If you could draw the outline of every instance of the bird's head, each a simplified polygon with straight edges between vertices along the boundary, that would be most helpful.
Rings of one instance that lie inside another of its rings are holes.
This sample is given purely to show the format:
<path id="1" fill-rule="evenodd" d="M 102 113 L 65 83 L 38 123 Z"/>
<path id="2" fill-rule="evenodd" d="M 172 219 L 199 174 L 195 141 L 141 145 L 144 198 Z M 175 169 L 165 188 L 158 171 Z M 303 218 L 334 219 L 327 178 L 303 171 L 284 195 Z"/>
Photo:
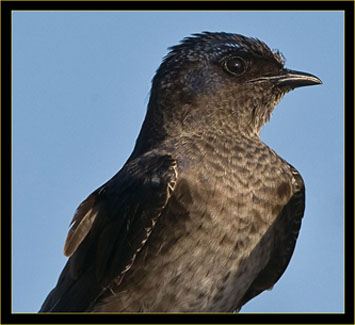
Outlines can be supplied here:
<path id="1" fill-rule="evenodd" d="M 285 60 L 280 52 L 271 50 L 266 44 L 256 38 L 249 38 L 238 34 L 205 32 L 187 37 L 178 45 L 171 47 L 169 53 L 164 59 L 153 80 L 150 101 L 148 107 L 147 117 L 156 122 L 156 128 L 163 129 L 165 133 L 179 132 L 190 130 L 201 130 L 201 128 L 219 128 L 223 125 L 241 132 L 258 135 L 262 126 L 267 122 L 273 109 L 284 94 L 297 87 L 322 83 L 317 77 L 307 73 L 289 70 L 284 67 Z"/>

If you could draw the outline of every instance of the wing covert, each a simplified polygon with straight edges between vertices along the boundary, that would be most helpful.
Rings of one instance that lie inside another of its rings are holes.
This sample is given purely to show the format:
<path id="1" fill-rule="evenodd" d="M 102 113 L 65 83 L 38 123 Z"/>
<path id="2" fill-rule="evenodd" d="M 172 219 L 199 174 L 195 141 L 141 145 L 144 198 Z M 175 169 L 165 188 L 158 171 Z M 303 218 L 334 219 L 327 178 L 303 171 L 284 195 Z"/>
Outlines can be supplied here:
<path id="1" fill-rule="evenodd" d="M 72 221 L 72 225 L 67 237 L 64 251 L 66 255 L 71 256 L 58 281 L 57 285 L 48 296 L 40 311 L 81 311 L 93 302 L 104 288 L 115 278 L 125 273 L 130 267 L 151 233 L 158 218 L 165 207 L 175 187 L 177 176 L 177 162 L 168 155 L 161 155 L 153 153 L 148 153 L 129 162 L 110 180 L 90 195 L 79 207 Z"/>

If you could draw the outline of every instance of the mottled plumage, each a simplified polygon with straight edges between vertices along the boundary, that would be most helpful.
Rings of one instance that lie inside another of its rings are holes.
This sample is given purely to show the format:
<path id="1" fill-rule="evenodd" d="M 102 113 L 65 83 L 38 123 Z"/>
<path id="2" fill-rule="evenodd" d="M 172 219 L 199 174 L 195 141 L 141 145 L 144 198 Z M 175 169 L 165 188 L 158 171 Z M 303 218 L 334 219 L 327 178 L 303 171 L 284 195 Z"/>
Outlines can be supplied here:
<path id="1" fill-rule="evenodd" d="M 182 43 L 171 48 L 153 79 L 147 114 L 132 154 L 122 169 L 110 180 L 90 195 L 79 207 L 73 219 L 64 250 L 69 259 L 55 287 L 44 302 L 41 312 L 66 311 L 98 311 L 102 312 L 123 311 L 176 311 L 238 311 L 246 302 L 263 291 L 272 287 L 286 269 L 294 249 L 304 211 L 305 191 L 302 178 L 296 170 L 259 139 L 260 128 L 268 121 L 275 106 L 284 94 L 296 87 L 322 83 L 313 75 L 284 69 L 284 60 L 279 52 L 270 50 L 266 44 L 256 39 L 228 33 L 201 33 L 185 39 Z"/>

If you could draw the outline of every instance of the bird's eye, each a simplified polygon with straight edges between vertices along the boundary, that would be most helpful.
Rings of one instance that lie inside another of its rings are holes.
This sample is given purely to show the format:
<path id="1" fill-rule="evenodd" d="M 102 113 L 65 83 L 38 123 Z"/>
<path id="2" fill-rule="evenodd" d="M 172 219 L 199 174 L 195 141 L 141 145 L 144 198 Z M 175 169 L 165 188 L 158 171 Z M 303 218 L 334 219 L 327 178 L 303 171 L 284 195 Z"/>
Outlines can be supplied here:
<path id="1" fill-rule="evenodd" d="M 239 76 L 240 76 L 245 72 L 246 68 L 246 64 L 244 60 L 242 58 L 238 57 L 234 57 L 224 62 L 224 67 L 226 71 L 234 75 Z"/>

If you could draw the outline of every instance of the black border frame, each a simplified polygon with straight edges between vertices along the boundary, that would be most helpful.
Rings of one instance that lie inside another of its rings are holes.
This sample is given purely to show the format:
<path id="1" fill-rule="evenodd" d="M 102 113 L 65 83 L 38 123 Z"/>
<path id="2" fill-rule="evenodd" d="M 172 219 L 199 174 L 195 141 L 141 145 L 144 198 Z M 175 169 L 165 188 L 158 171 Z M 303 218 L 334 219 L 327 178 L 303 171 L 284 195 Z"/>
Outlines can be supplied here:
<path id="1" fill-rule="evenodd" d="M 244 1 L 156 1 L 152 2 L 142 1 L 1 1 L 1 108 L 1 211 L 1 324 L 67 324 L 73 323 L 96 324 L 140 323 L 161 324 L 167 323 L 230 324 L 236 323 L 255 324 L 263 323 L 282 324 L 354 324 L 354 200 L 353 190 L 354 186 L 354 67 L 354 1 L 348 1 Z M 346 215 L 345 244 L 345 277 L 346 281 L 345 294 L 345 313 L 341 314 L 229 314 L 214 313 L 206 314 L 201 313 L 193 314 L 87 314 L 82 313 L 74 314 L 56 314 L 52 313 L 44 314 L 13 314 L 10 309 L 12 296 L 11 285 L 11 220 L 12 186 L 11 182 L 12 168 L 12 148 L 11 137 L 12 131 L 11 108 L 12 81 L 11 70 L 12 63 L 11 42 L 11 15 L 13 10 L 264 10 L 268 11 L 279 10 L 337 10 L 344 11 L 345 17 L 345 103 L 345 209 Z"/>

